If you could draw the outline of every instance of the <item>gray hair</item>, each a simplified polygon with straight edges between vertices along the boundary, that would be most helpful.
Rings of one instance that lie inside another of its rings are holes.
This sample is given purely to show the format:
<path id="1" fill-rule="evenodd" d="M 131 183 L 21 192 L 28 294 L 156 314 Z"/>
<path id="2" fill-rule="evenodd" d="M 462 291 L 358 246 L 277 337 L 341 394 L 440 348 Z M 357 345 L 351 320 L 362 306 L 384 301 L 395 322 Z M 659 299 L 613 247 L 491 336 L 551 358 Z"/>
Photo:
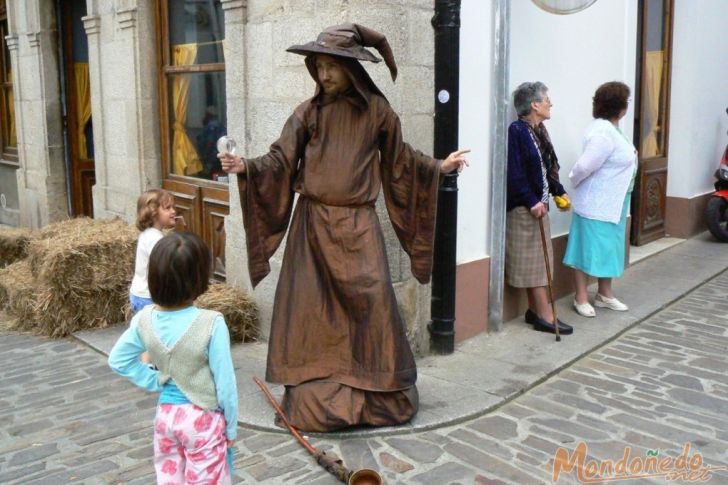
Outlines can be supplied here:
<path id="1" fill-rule="evenodd" d="M 528 115 L 532 110 L 531 104 L 534 102 L 541 102 L 549 89 L 541 82 L 536 82 L 525 82 L 519 85 L 513 93 L 513 101 L 516 112 L 519 117 Z"/>

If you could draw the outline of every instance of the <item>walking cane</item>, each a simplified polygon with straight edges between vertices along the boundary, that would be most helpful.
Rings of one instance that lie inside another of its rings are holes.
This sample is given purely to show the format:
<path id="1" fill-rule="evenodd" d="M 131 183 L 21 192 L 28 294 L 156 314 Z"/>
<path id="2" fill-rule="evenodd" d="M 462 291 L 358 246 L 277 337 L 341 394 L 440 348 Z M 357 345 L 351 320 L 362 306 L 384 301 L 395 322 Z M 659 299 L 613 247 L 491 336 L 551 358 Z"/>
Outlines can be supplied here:
<path id="1" fill-rule="evenodd" d="M 557 343 L 561 341 L 560 331 L 554 299 L 553 295 L 551 273 L 549 260 L 543 221 L 543 217 L 538 219 L 540 231 L 543 252 L 547 275 L 548 285 L 548 294 L 551 304 L 554 321 L 556 339 Z"/>
<path id="2" fill-rule="evenodd" d="M 383 482 L 381 477 L 376 471 L 368 469 L 363 469 L 353 472 L 346 468 L 343 464 L 342 460 L 332 453 L 328 454 L 324 451 L 318 450 L 314 447 L 305 439 L 289 421 L 269 391 L 266 385 L 258 378 L 254 377 L 254 381 L 262 390 L 272 405 L 283 422 L 292 434 L 311 455 L 316 459 L 317 463 L 342 482 L 352 485 L 381 485 Z"/>

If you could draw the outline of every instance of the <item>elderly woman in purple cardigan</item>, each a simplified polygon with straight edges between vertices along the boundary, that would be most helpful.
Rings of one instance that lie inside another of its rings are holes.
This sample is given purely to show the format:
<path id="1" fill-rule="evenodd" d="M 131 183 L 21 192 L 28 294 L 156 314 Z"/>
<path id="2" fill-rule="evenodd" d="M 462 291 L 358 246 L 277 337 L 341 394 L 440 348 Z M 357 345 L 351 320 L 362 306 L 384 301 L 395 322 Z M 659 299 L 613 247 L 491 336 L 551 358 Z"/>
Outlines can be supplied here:
<path id="1" fill-rule="evenodd" d="M 554 316 L 549 301 L 547 288 L 548 283 L 538 219 L 543 219 L 549 258 L 553 269 L 553 255 L 548 214 L 549 206 L 549 194 L 558 195 L 569 200 L 559 180 L 559 163 L 543 121 L 550 119 L 551 103 L 546 86 L 540 82 L 527 82 L 520 85 L 513 93 L 514 107 L 519 118 L 510 125 L 508 132 L 507 198 L 506 231 L 506 281 L 512 287 L 525 288 L 528 296 L 528 309 L 525 315 L 526 322 L 532 324 L 537 331 L 555 332 Z M 573 327 L 558 321 L 560 334 L 573 334 Z"/>

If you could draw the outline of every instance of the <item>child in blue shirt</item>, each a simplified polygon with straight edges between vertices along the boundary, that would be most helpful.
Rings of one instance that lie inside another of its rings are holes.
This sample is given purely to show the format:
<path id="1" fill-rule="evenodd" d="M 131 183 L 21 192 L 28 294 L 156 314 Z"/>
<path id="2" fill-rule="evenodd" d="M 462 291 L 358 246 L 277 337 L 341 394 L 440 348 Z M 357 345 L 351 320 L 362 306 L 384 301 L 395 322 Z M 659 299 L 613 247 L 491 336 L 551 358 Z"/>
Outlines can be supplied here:
<path id="1" fill-rule="evenodd" d="M 229 332 L 222 314 L 194 307 L 193 301 L 207 290 L 211 267 L 210 252 L 202 240 L 192 233 L 178 232 L 163 237 L 154 247 L 150 255 L 148 277 L 150 293 L 155 304 L 146 307 L 133 318 L 129 327 L 114 345 L 108 360 L 111 368 L 143 389 L 160 394 L 154 427 L 154 461 L 158 483 L 182 483 L 206 480 L 210 483 L 230 484 L 232 471 L 231 450 L 236 436 L 237 414 L 237 386 L 231 357 Z M 148 352 L 157 369 L 152 369 L 138 359 L 143 352 Z"/>

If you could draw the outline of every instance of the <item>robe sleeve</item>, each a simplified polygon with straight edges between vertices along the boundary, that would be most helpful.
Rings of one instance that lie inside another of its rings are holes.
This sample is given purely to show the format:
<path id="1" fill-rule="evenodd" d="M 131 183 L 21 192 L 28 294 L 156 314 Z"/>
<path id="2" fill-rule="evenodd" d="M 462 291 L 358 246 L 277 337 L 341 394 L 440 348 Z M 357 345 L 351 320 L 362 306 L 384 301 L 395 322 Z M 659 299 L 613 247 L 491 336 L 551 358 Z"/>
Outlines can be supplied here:
<path id="1" fill-rule="evenodd" d="M 394 111 L 387 104 L 380 131 L 379 144 L 381 156 L 381 164 L 383 191 L 389 216 L 397 236 L 404 250 L 410 257 L 412 273 L 420 283 L 425 284 L 429 281 L 431 276 L 438 192 L 442 160 L 435 159 L 422 153 L 403 141 L 400 120 Z"/>
<path id="2" fill-rule="evenodd" d="M 279 247 L 288 227 L 294 199 L 293 187 L 299 162 L 303 155 L 308 136 L 301 110 L 297 110 L 288 119 L 278 140 L 271 145 L 268 153 L 260 157 L 245 159 L 246 172 L 238 177 L 243 220 L 245 230 L 249 272 L 252 285 L 256 286 L 270 271 L 269 259 Z"/>

